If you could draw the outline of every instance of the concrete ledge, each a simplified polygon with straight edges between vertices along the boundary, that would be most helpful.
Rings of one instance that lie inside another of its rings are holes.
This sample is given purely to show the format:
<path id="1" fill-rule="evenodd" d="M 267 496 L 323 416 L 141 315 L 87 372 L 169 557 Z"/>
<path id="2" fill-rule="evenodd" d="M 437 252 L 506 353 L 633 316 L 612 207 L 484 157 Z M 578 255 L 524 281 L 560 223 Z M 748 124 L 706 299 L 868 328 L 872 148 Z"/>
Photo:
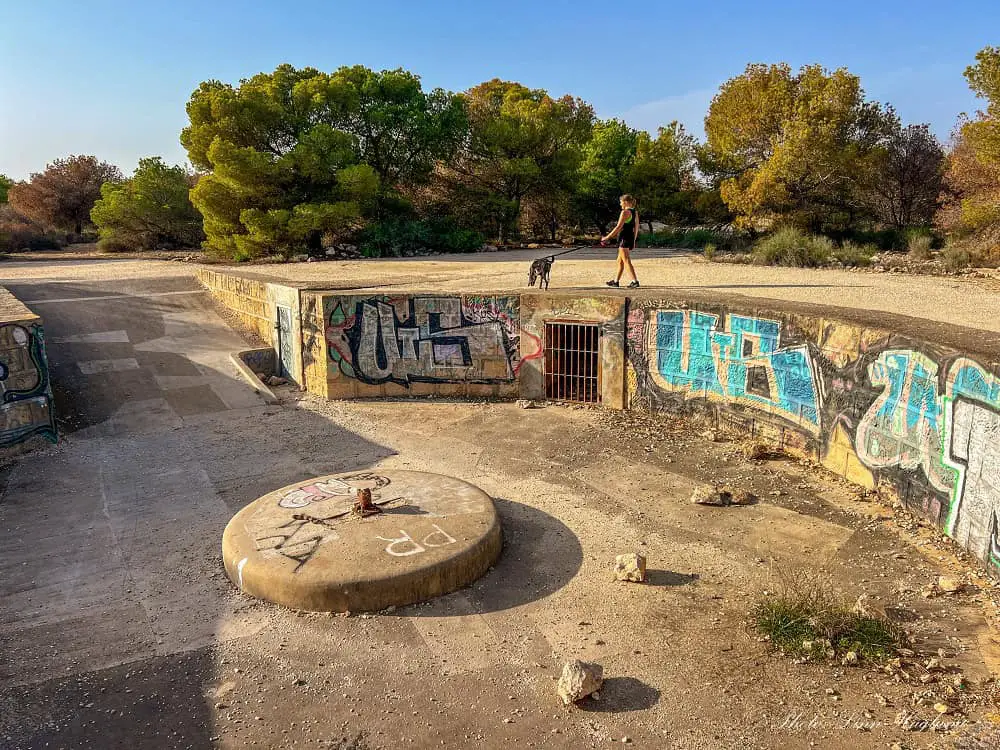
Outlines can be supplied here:
<path id="1" fill-rule="evenodd" d="M 268 405 L 280 404 L 280 401 L 269 387 L 259 379 L 255 373 L 247 363 L 248 358 L 252 360 L 253 355 L 263 352 L 270 352 L 273 356 L 273 350 L 266 348 L 243 350 L 231 354 L 230 357 L 240 374 L 251 386 L 255 392 L 262 396 Z"/>

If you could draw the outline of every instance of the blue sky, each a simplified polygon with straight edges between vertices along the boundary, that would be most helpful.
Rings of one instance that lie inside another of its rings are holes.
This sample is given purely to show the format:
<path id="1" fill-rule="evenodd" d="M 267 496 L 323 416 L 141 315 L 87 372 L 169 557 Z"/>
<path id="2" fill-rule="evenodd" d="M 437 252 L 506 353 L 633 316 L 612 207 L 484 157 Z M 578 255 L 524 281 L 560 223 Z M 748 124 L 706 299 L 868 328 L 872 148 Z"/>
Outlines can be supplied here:
<path id="1" fill-rule="evenodd" d="M 571 93 L 593 103 L 600 117 L 621 117 L 634 126 L 651 129 L 677 118 L 700 136 L 705 112 L 717 86 L 752 62 L 820 63 L 830 68 L 844 66 L 859 75 L 870 98 L 893 103 L 906 122 L 927 122 L 945 139 L 959 114 L 978 107 L 961 74 L 981 47 L 1000 44 L 1000 4 L 995 1 L 845 0 L 838 2 L 651 2 L 623 3 L 559 0 L 356 2 L 301 0 L 291 3 L 220 0 L 145 2 L 110 0 L 0 0 L 0 173 L 23 179 L 56 157 L 90 152 L 131 172 L 140 156 L 161 155 L 173 163 L 186 159 L 177 137 L 186 122 L 185 103 L 200 81 L 215 78 L 232 83 L 285 62 L 327 70 L 358 63 L 377 69 L 404 67 L 420 75 L 425 86 L 460 90 L 497 76 L 558 94 Z"/>

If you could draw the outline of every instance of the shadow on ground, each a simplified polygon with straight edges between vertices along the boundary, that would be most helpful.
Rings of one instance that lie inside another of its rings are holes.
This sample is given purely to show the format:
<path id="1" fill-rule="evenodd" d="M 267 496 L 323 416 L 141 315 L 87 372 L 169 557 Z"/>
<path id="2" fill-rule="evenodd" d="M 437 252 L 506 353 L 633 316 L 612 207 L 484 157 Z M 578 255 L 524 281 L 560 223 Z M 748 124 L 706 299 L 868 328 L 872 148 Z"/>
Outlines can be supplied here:
<path id="1" fill-rule="evenodd" d="M 502 522 L 504 546 L 499 559 L 494 568 L 478 581 L 462 592 L 478 613 L 496 612 L 520 606 L 549 596 L 564 587 L 578 573 L 583 561 L 582 546 L 574 533 L 558 519 L 534 507 L 501 498 L 493 498 Z M 409 616 L 434 617 L 453 615 L 448 596 L 438 600 L 432 600 L 431 606 L 408 608 L 404 613 Z"/>
<path id="2" fill-rule="evenodd" d="M 665 570 L 661 570 L 647 569 L 645 584 L 655 586 L 665 586 L 667 587 L 684 585 L 692 583 L 700 577 L 696 574 L 688 574 Z"/>
<path id="3" fill-rule="evenodd" d="M 583 711 L 606 713 L 618 713 L 645 710 L 651 708 L 659 701 L 661 691 L 637 679 L 630 677 L 613 677 L 605 679 L 600 691 L 600 699 L 596 700 L 592 697 L 588 697 L 577 703 L 578 708 Z"/>

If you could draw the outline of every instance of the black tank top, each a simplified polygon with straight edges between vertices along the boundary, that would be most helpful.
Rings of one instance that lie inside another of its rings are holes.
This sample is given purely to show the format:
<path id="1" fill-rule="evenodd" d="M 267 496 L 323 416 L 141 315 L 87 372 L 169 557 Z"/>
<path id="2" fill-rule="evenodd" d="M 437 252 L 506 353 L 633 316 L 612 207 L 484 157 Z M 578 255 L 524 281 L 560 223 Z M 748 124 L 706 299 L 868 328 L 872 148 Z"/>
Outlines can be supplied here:
<path id="1" fill-rule="evenodd" d="M 629 215 L 625 223 L 622 228 L 620 235 L 620 241 L 626 244 L 630 244 L 635 241 L 636 233 L 636 210 L 633 208 L 627 208 Z"/>

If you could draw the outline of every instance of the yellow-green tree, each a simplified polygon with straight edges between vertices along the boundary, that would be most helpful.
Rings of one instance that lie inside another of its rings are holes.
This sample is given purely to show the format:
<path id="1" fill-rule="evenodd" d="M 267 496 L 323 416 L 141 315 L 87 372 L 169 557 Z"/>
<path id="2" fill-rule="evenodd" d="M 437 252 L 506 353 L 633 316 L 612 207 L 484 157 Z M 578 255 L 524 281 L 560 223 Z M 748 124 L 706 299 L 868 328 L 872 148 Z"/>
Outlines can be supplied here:
<path id="1" fill-rule="evenodd" d="M 437 89 L 425 94 L 416 75 L 400 70 L 375 72 L 360 66 L 346 67 L 329 74 L 282 64 L 272 73 L 262 73 L 233 86 L 216 81 L 204 82 L 186 105 L 190 123 L 180 136 L 193 165 L 206 172 L 192 191 L 192 201 L 205 218 L 206 247 L 229 257 L 248 258 L 267 252 L 291 253 L 320 250 L 324 237 L 357 227 L 365 216 L 380 215 L 384 208 L 398 204 L 398 190 L 427 177 L 436 160 L 448 158 L 466 133 L 465 114 L 460 97 Z"/>
<path id="2" fill-rule="evenodd" d="M 938 222 L 956 240 L 967 243 L 975 252 L 992 259 L 1000 259 L 1000 47 L 986 47 L 977 54 L 975 64 L 968 67 L 965 76 L 976 95 L 986 100 L 986 107 L 972 118 L 960 123 L 956 131 L 945 177 L 946 185 Z"/>
<path id="3" fill-rule="evenodd" d="M 90 215 L 99 233 L 99 245 L 105 250 L 163 250 L 197 247 L 203 239 L 202 218 L 190 201 L 189 192 L 195 181 L 194 175 L 180 166 L 168 166 L 158 156 L 141 160 L 132 177 L 122 182 L 106 182 L 101 188 L 101 198 L 95 203 Z"/>
<path id="4" fill-rule="evenodd" d="M 818 65 L 804 66 L 796 75 L 788 65 L 754 65 L 724 84 L 712 102 L 705 121 L 707 154 L 705 162 L 713 164 L 722 178 L 721 196 L 743 226 L 767 226 L 783 220 L 815 230 L 850 226 L 865 210 L 858 186 L 869 167 L 868 163 L 888 134 L 891 116 L 876 103 L 866 101 L 858 77 L 841 68 L 830 73 Z"/>

